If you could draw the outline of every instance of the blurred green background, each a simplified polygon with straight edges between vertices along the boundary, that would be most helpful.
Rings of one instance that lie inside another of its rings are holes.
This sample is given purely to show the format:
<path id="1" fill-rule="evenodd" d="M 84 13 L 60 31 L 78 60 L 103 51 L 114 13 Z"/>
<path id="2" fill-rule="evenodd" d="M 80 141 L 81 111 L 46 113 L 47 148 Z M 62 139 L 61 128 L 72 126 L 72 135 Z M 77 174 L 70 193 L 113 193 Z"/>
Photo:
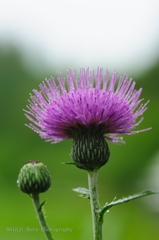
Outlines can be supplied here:
<path id="1" fill-rule="evenodd" d="M 27 104 L 27 100 L 32 89 L 39 89 L 40 82 L 51 75 L 56 77 L 56 69 L 52 69 L 52 72 L 44 71 L 37 75 L 30 70 L 26 65 L 26 60 L 18 50 L 13 47 L 9 46 L 5 52 L 2 46 L 0 49 L 0 93 L 1 98 L 0 105 L 1 113 L 0 124 L 1 132 L 0 139 L 1 143 L 0 160 L 0 187 L 1 191 L 0 202 L 0 239 L 15 240 L 40 240 L 44 239 L 29 196 L 20 192 L 16 183 L 20 168 L 27 162 L 31 160 L 37 160 L 41 161 L 47 165 L 50 171 L 52 178 L 52 186 L 50 190 L 41 195 L 41 201 L 47 199 L 45 207 L 46 215 L 49 226 L 52 230 L 55 239 L 66 240 L 74 239 L 79 240 L 88 239 L 92 239 L 91 213 L 88 199 L 81 199 L 72 189 L 80 186 L 87 188 L 87 173 L 73 166 L 61 164 L 65 161 L 70 161 L 70 153 L 72 141 L 68 140 L 54 145 L 45 142 L 34 132 L 23 125 L 28 122 L 24 115 L 23 110 Z M 147 189 L 159 189 L 159 142 L 158 138 L 159 134 L 159 129 L 158 125 L 159 119 L 159 62 L 156 61 L 153 66 L 145 71 L 133 76 L 137 82 L 137 88 L 143 87 L 142 97 L 146 100 L 151 99 L 148 108 L 144 115 L 145 119 L 138 129 L 143 129 L 148 127 L 152 127 L 151 131 L 146 132 L 131 136 L 123 137 L 127 144 L 120 146 L 109 144 L 111 155 L 109 162 L 99 170 L 99 195 L 101 205 L 114 199 L 114 197 L 119 198 Z M 103 239 L 114 240 L 147 240 L 151 239 L 155 240 L 159 239 L 159 195 L 154 195 L 112 208 L 105 216 L 103 228 Z M 67 69 L 60 69 L 65 74 Z"/>

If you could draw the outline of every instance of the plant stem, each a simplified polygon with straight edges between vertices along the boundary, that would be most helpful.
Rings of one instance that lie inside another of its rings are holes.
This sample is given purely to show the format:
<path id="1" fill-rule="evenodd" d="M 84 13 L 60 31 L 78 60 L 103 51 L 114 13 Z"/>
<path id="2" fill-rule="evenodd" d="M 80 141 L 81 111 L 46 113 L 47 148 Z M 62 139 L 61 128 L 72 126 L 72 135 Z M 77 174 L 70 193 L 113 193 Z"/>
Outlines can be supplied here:
<path id="1" fill-rule="evenodd" d="M 42 209 L 42 205 L 44 204 L 40 204 L 39 194 L 35 193 L 36 194 L 32 194 L 32 199 L 35 210 L 40 224 L 43 232 L 44 232 L 45 236 L 47 240 L 54 240 L 54 238 L 52 236 L 46 221 L 44 217 L 44 215 Z"/>
<path id="2" fill-rule="evenodd" d="M 88 181 L 90 197 L 90 202 L 92 214 L 93 232 L 93 239 L 96 240 L 102 240 L 102 221 L 100 221 L 99 213 L 100 205 L 99 206 L 98 191 L 97 182 L 98 170 L 96 169 L 88 173 Z"/>

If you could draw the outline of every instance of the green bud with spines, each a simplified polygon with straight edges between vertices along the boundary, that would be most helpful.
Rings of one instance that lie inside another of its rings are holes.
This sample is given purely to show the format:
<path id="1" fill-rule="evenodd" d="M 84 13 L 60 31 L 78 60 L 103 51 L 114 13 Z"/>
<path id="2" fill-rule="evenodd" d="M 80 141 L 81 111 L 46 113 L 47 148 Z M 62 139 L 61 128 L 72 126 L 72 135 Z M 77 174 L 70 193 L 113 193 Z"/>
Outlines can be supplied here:
<path id="1" fill-rule="evenodd" d="M 93 171 L 94 169 L 98 169 L 107 163 L 110 153 L 108 145 L 104 137 L 104 136 L 103 132 L 99 129 L 93 128 L 94 127 L 88 129 L 83 127 L 84 128 L 79 128 L 76 132 L 73 137 L 73 144 L 71 152 L 71 156 L 77 167 L 88 171 Z"/>
<path id="2" fill-rule="evenodd" d="M 17 182 L 18 186 L 21 190 L 23 192 L 28 194 L 41 193 L 47 191 L 51 185 L 51 177 L 48 171 L 46 166 L 42 163 L 37 161 L 31 161 L 23 166 L 20 171 Z"/>

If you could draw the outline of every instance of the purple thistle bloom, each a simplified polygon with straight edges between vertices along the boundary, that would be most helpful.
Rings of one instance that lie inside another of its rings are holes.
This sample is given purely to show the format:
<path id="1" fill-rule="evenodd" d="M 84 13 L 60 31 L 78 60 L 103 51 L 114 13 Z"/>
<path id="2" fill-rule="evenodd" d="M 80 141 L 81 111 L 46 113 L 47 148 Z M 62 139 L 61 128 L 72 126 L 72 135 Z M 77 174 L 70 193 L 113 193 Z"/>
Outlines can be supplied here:
<path id="1" fill-rule="evenodd" d="M 72 72 L 70 69 L 67 74 L 67 80 L 64 79 L 61 74 L 58 74 L 58 82 L 53 78 L 45 80 L 40 86 L 40 91 L 33 90 L 34 94 L 30 96 L 31 100 L 29 100 L 28 110 L 23 110 L 26 112 L 26 116 L 32 123 L 27 127 L 29 127 L 40 135 L 40 137 L 52 142 L 52 143 L 56 143 L 66 139 L 74 138 L 76 131 L 82 128 L 85 129 L 93 129 L 97 130 L 100 129 L 105 138 L 114 143 L 123 143 L 122 137 L 116 136 L 119 134 L 127 134 L 129 135 L 148 130 L 151 128 L 134 132 L 135 127 L 139 125 L 143 119 L 143 116 L 137 121 L 138 118 L 146 111 L 148 102 L 144 104 L 140 103 L 144 100 L 139 98 L 143 89 L 135 90 L 135 83 L 125 75 L 121 77 L 117 84 L 117 73 L 115 70 L 110 81 L 109 77 L 109 73 L 107 70 L 105 75 L 102 68 L 98 68 L 96 73 L 87 69 L 80 69 L 80 77 L 78 78 L 76 71 Z"/>

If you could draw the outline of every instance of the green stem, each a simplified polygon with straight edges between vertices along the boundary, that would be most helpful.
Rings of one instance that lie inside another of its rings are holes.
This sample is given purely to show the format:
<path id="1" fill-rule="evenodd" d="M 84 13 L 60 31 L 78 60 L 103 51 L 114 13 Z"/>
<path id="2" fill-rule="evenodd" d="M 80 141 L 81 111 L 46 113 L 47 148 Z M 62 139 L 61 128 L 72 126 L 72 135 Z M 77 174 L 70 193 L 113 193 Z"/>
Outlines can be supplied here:
<path id="1" fill-rule="evenodd" d="M 90 197 L 90 202 L 92 214 L 93 232 L 93 239 L 96 240 L 102 240 L 102 221 L 100 221 L 99 209 L 100 209 L 99 201 L 98 196 L 98 191 L 97 182 L 98 170 L 96 169 L 88 173 L 88 181 Z"/>
<path id="2" fill-rule="evenodd" d="M 54 238 L 53 238 L 49 229 L 46 221 L 44 217 L 44 215 L 42 209 L 42 205 L 40 203 L 39 194 L 35 193 L 36 194 L 32 194 L 32 199 L 36 213 L 41 226 L 42 230 L 44 233 L 47 240 L 54 240 Z"/>

